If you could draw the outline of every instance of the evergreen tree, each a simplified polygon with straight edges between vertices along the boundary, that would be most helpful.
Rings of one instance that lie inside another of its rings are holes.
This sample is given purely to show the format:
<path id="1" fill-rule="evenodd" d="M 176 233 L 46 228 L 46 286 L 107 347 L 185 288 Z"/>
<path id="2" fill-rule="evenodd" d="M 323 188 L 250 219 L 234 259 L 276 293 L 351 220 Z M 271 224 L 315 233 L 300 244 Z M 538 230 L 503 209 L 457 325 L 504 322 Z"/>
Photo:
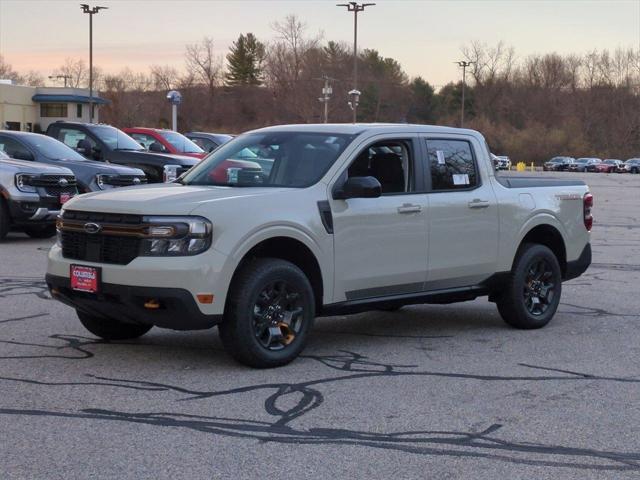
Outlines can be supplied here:
<path id="1" fill-rule="evenodd" d="M 250 32 L 245 35 L 242 33 L 230 48 L 230 52 L 226 57 L 228 64 L 228 72 L 226 75 L 226 82 L 228 86 L 247 85 L 258 85 L 262 84 L 262 78 L 263 74 L 262 69 L 266 54 L 265 45 L 261 42 Z"/>

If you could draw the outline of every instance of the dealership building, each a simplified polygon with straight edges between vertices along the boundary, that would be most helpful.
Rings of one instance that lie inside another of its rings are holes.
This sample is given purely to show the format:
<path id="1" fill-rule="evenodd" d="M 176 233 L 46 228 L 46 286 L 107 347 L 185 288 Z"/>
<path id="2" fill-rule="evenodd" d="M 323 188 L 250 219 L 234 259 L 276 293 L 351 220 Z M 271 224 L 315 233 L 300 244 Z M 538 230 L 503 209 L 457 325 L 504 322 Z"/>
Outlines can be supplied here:
<path id="1" fill-rule="evenodd" d="M 61 120 L 87 122 L 89 121 L 89 90 L 80 88 L 36 87 L 15 85 L 10 81 L 0 80 L 0 129 L 37 132 L 45 131 L 50 123 Z M 109 102 L 94 94 L 93 99 L 94 114 L 93 121 L 99 122 L 99 107 Z"/>

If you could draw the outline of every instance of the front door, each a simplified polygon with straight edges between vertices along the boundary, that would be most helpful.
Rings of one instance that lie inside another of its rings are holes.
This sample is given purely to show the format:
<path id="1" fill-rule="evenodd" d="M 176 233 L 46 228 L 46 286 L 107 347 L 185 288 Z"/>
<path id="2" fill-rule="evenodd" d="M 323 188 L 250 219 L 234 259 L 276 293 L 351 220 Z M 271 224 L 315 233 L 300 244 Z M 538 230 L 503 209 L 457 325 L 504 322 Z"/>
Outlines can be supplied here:
<path id="1" fill-rule="evenodd" d="M 341 177 L 341 181 L 351 176 L 372 176 L 378 179 L 382 187 L 382 196 L 375 198 L 353 198 L 345 200 L 330 200 L 333 218 L 335 262 L 335 301 L 354 300 L 376 297 L 423 292 L 426 277 L 428 196 L 422 191 L 422 175 L 415 175 L 419 148 L 416 138 L 391 138 L 370 143 L 360 151 Z"/>
<path id="2" fill-rule="evenodd" d="M 489 180 L 487 166 L 479 161 L 482 146 L 472 137 L 465 139 L 459 135 L 454 137 L 422 138 L 427 150 L 425 170 L 430 183 L 428 228 L 429 232 L 429 247 L 427 289 L 432 290 L 456 287 L 473 286 L 495 273 L 497 258 L 499 233 L 497 200 Z"/>

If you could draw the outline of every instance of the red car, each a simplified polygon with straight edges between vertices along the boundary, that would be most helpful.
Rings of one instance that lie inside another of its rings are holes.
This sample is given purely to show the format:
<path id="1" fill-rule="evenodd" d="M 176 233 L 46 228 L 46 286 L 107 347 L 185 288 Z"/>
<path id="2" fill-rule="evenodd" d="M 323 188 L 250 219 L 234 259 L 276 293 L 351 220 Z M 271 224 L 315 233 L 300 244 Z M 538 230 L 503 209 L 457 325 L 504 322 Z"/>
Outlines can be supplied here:
<path id="1" fill-rule="evenodd" d="M 126 133 L 133 138 L 146 149 L 153 152 L 184 155 L 202 159 L 208 154 L 205 151 L 185 136 L 177 132 L 170 130 L 149 128 L 134 127 L 121 129 Z"/>
<path id="2" fill-rule="evenodd" d="M 595 171 L 599 173 L 613 173 L 618 171 L 618 167 L 623 163 L 621 160 L 611 159 L 607 159 L 602 162 L 596 165 L 595 166 Z"/>

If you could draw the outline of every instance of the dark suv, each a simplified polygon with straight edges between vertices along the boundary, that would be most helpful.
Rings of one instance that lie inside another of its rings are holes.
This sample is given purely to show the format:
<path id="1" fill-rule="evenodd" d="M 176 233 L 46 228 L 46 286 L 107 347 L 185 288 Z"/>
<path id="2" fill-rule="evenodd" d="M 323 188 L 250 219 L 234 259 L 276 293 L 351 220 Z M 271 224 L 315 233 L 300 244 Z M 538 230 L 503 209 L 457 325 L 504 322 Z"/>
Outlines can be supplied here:
<path id="1" fill-rule="evenodd" d="M 154 183 L 172 181 L 198 163 L 198 159 L 184 156 L 148 152 L 136 141 L 120 130 L 109 125 L 59 121 L 49 125 L 46 134 L 62 142 L 82 155 L 89 159 L 138 168 L 144 172 L 149 183 Z"/>
<path id="2" fill-rule="evenodd" d="M 566 171 L 569 169 L 570 165 L 574 163 L 575 159 L 573 157 L 561 156 L 551 158 L 548 162 L 543 163 L 543 171 Z"/>
<path id="3" fill-rule="evenodd" d="M 58 140 L 40 134 L 14 131 L 0 131 L 0 149 L 6 153 L 12 158 L 49 164 L 69 168 L 74 174 L 77 180 L 79 192 L 83 193 L 108 189 L 123 186 L 139 185 L 147 181 L 143 171 L 133 168 L 89 160 Z"/>

